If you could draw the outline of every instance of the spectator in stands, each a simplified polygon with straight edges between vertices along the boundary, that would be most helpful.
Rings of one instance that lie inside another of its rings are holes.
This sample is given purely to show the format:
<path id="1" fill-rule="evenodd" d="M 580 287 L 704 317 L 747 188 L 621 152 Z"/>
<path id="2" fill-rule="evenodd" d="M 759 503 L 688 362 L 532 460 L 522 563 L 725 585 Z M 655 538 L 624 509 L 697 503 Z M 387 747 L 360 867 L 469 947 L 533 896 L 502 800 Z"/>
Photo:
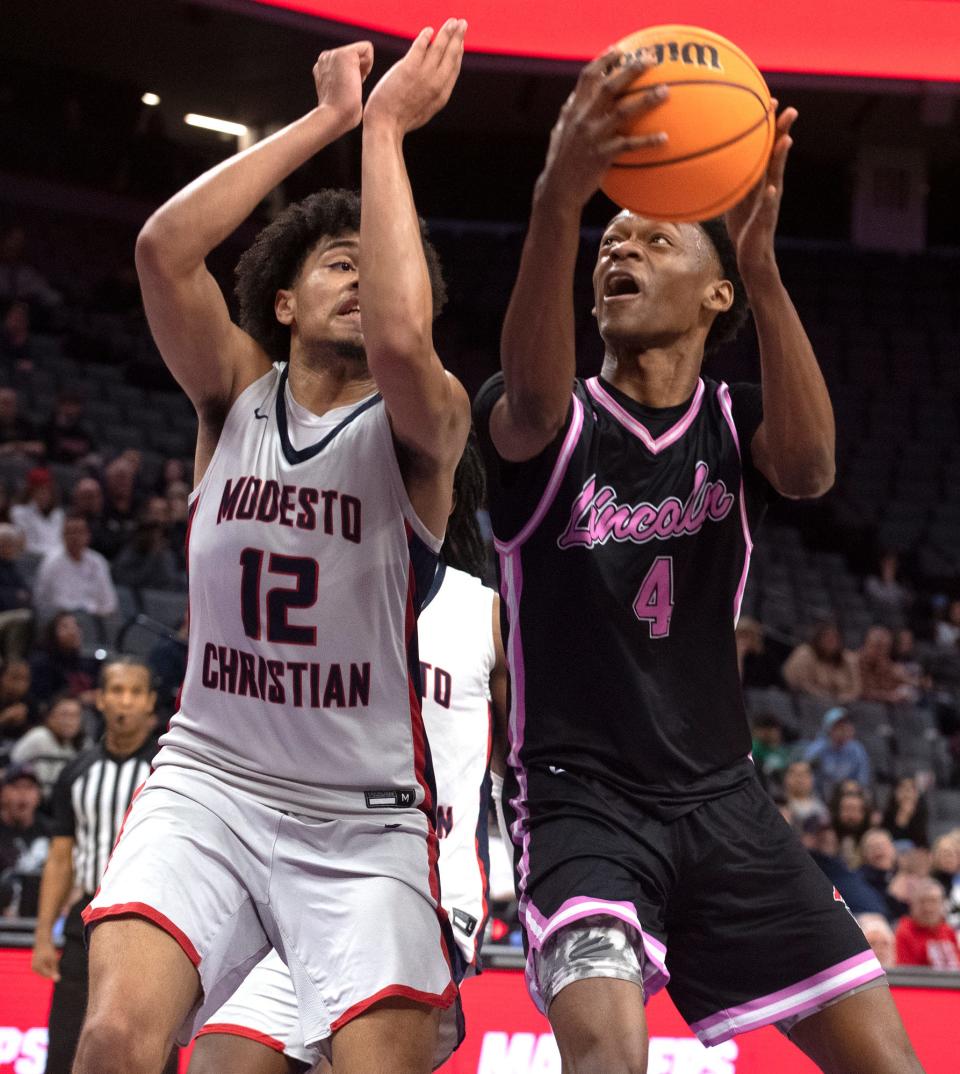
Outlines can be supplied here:
<path id="1" fill-rule="evenodd" d="M 790 760 L 790 751 L 784 740 L 782 723 L 776 715 L 769 713 L 757 715 L 753 722 L 752 747 L 752 756 L 754 764 L 765 786 L 780 783 L 784 772 Z"/>
<path id="2" fill-rule="evenodd" d="M 887 890 L 891 895 L 905 904 L 911 904 L 921 882 L 930 879 L 931 853 L 929 849 L 914 846 L 908 839 L 894 842 L 897 853 L 897 871 Z"/>
<path id="3" fill-rule="evenodd" d="M 107 616 L 117 609 L 117 597 L 106 558 L 89 548 L 90 531 L 85 518 L 70 516 L 63 526 L 63 549 L 47 556 L 39 568 L 35 586 L 35 603 L 39 614 L 44 620 L 63 610 L 81 610 L 98 617 Z"/>
<path id="4" fill-rule="evenodd" d="M 171 486 L 177 483 L 186 484 L 189 491 L 187 468 L 183 459 L 176 457 L 168 457 L 163 463 L 157 485 L 156 491 L 164 495 L 168 494 Z"/>
<path id="5" fill-rule="evenodd" d="M 29 587 L 18 565 L 24 543 L 23 535 L 14 525 L 0 522 L 0 656 L 5 661 L 24 657 L 29 647 L 33 624 L 32 601 Z"/>
<path id="6" fill-rule="evenodd" d="M 84 400 L 75 390 L 65 389 L 57 397 L 54 410 L 46 427 L 44 436 L 48 461 L 70 465 L 80 465 L 94 462 L 97 445 L 95 435 L 84 414 Z"/>
<path id="7" fill-rule="evenodd" d="M 870 912 L 882 914 L 884 909 L 883 901 L 858 873 L 852 871 L 840 856 L 837 835 L 829 823 L 818 816 L 811 816 L 800 826 L 799 833 L 802 842 L 818 867 L 835 887 L 852 913 Z"/>
<path id="8" fill-rule="evenodd" d="M 913 599 L 912 591 L 898 580 L 899 568 L 899 558 L 895 552 L 889 551 L 882 554 L 879 559 L 877 575 L 868 576 L 864 584 L 865 591 L 871 602 L 875 613 L 883 620 L 896 620 L 909 609 Z"/>
<path id="9" fill-rule="evenodd" d="M 823 623 L 816 627 L 809 643 L 802 643 L 789 656 L 783 667 L 783 677 L 790 689 L 818 698 L 843 704 L 857 700 L 860 695 L 860 679 L 856 655 L 843 647 L 842 637 L 837 627 L 831 623 Z"/>
<path id="10" fill-rule="evenodd" d="M 813 764 L 818 791 L 825 800 L 830 798 L 836 785 L 845 779 L 855 779 L 863 788 L 870 785 L 870 768 L 869 759 L 863 746 L 856 738 L 856 731 L 852 719 L 846 709 L 838 706 L 828 710 L 823 717 L 822 732 L 806 749 L 804 759 Z"/>
<path id="11" fill-rule="evenodd" d="M 896 965 L 896 946 L 894 934 L 887 920 L 882 915 L 875 913 L 860 913 L 855 916 L 872 950 L 883 968 L 887 969 Z"/>
<path id="12" fill-rule="evenodd" d="M 949 918 L 960 913 L 960 847 L 955 836 L 949 833 L 941 836 L 935 841 L 932 850 L 931 876 L 942 886 L 948 904 L 947 913 Z"/>
<path id="13" fill-rule="evenodd" d="M 167 486 L 166 497 L 170 522 L 169 529 L 169 543 L 177 558 L 179 570 L 185 570 L 185 555 L 186 537 L 189 508 L 188 500 L 190 492 L 189 485 L 184 481 L 174 481 Z"/>
<path id="14" fill-rule="evenodd" d="M 76 698 L 64 693 L 53 700 L 44 717 L 42 725 L 32 728 L 15 744 L 11 753 L 11 761 L 15 764 L 28 765 L 36 775 L 41 787 L 44 802 L 48 803 L 54 785 L 61 771 L 69 761 L 75 757 L 84 744 L 82 705 Z"/>
<path id="15" fill-rule="evenodd" d="M 960 971 L 960 949 L 955 932 L 947 923 L 945 917 L 946 902 L 941 885 L 931 877 L 920 881 L 915 894 L 910 903 L 910 912 L 900 920 L 896 930 L 897 965 L 927 966 L 948 970 Z"/>
<path id="16" fill-rule="evenodd" d="M 870 828 L 862 836 L 859 849 L 861 864 L 858 871 L 862 877 L 880 896 L 886 907 L 885 913 L 888 921 L 895 922 L 908 911 L 908 905 L 890 894 L 889 888 L 896 874 L 897 856 L 895 846 L 888 832 L 881 828 Z"/>
<path id="17" fill-rule="evenodd" d="M 0 302 L 19 300 L 51 308 L 60 304 L 61 296 L 38 270 L 27 262 L 25 257 L 26 243 L 26 234 L 22 226 L 15 224 L 8 228 L 0 238 Z"/>
<path id="18" fill-rule="evenodd" d="M 121 456 L 110 463 L 104 470 L 105 500 L 99 549 L 107 559 L 112 559 L 132 537 L 136 529 L 139 504 L 136 492 L 136 469 L 130 460 Z"/>
<path id="19" fill-rule="evenodd" d="M 65 513 L 57 503 L 57 490 L 51 471 L 44 467 L 36 467 L 27 474 L 26 493 L 26 502 L 11 507 L 11 521 L 23 532 L 26 542 L 26 551 L 33 554 L 46 555 L 62 548 L 62 538 Z"/>
<path id="20" fill-rule="evenodd" d="M 181 581 L 176 558 L 170 548 L 167 533 L 169 521 L 169 510 L 166 498 L 161 496 L 152 496 L 145 503 L 137 528 L 132 539 L 122 548 L 113 561 L 112 570 L 114 582 L 132 589 L 150 588 L 168 590 L 182 588 Z"/>
<path id="21" fill-rule="evenodd" d="M 836 787 L 831 803 L 831 821 L 838 838 L 840 852 L 850 869 L 857 869 L 861 863 L 859 851 L 861 838 L 871 826 L 870 805 L 862 787 L 855 790 L 846 789 L 842 782 Z"/>
<path id="22" fill-rule="evenodd" d="M 79 699 L 85 705 L 94 705 L 96 685 L 99 673 L 99 663 L 93 658 L 82 654 L 83 635 L 76 617 L 70 612 L 57 612 L 46 626 L 42 646 L 31 655 L 31 664 L 33 679 L 32 695 L 42 704 L 50 703 L 55 696 L 64 693 Z"/>
<path id="23" fill-rule="evenodd" d="M 31 692 L 31 668 L 25 660 L 10 660 L 0 670 L 0 767 L 6 762 L 14 742 L 20 739 L 37 721 L 37 708 Z"/>
<path id="24" fill-rule="evenodd" d="M 960 640 L 960 600 L 952 600 L 948 605 L 943 619 L 938 620 L 935 625 L 934 634 L 934 640 L 939 647 L 946 649 L 955 650 Z"/>
<path id="25" fill-rule="evenodd" d="M 100 546 L 101 531 L 103 527 L 104 497 L 103 489 L 99 481 L 94 477 L 87 476 L 79 479 L 73 487 L 71 494 L 70 514 L 85 518 L 91 533 L 91 547 L 103 554 L 103 550 Z"/>
<path id="26" fill-rule="evenodd" d="M 876 624 L 868 630 L 858 656 L 861 684 L 861 697 L 865 700 L 886 703 L 898 703 L 916 700 L 920 684 L 917 678 L 909 673 L 906 667 L 892 660 L 893 634 L 889 628 Z"/>
<path id="27" fill-rule="evenodd" d="M 895 842 L 902 840 L 910 840 L 916 847 L 929 847 L 928 822 L 928 811 L 926 799 L 921 793 L 915 778 L 911 776 L 905 776 L 897 780 L 884 811 L 881 824 L 891 835 Z"/>
<path id="28" fill-rule="evenodd" d="M 36 344 L 31 335 L 31 318 L 29 305 L 21 301 L 13 301 L 8 304 L 3 312 L 2 327 L 0 331 L 0 358 L 6 367 L 20 371 L 28 371 L 32 369 L 38 357 Z"/>
<path id="29" fill-rule="evenodd" d="M 792 822 L 800 826 L 813 815 L 824 821 L 829 821 L 829 811 L 824 801 L 816 795 L 815 790 L 813 770 L 811 764 L 805 760 L 793 760 L 785 769 L 783 779 L 783 789 Z"/>
<path id="30" fill-rule="evenodd" d="M 780 650 L 784 647 L 766 636 L 763 626 L 756 620 L 748 616 L 742 616 L 738 622 L 735 633 L 738 662 L 742 685 L 746 688 L 762 689 L 772 687 L 784 687 L 781 669 L 787 653 Z"/>
<path id="31" fill-rule="evenodd" d="M 157 695 L 158 707 L 158 718 L 164 721 L 168 720 L 175 710 L 176 699 L 185 676 L 188 633 L 188 618 L 185 616 L 174 638 L 163 638 L 151 650 L 146 661 L 151 670 Z"/>
<path id="32" fill-rule="evenodd" d="M 41 787 L 36 775 L 28 766 L 10 766 L 0 781 L 0 913 L 10 916 L 34 917 L 36 913 L 40 878 L 49 848 L 51 824 L 39 811 L 41 800 Z"/>
<path id="33" fill-rule="evenodd" d="M 45 449 L 34 425 L 21 411 L 19 396 L 15 389 L 8 387 L 0 387 L 0 456 L 6 457 L 15 456 L 35 462 L 43 457 Z"/>

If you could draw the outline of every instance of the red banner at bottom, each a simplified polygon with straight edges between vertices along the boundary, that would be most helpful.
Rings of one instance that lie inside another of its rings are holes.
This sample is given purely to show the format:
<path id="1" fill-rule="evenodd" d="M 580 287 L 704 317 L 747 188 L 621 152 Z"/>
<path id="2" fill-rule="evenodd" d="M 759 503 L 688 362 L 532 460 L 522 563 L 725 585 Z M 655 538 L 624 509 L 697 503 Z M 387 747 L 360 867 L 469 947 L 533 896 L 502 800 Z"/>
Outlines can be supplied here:
<path id="1" fill-rule="evenodd" d="M 521 971 L 491 970 L 463 985 L 463 1000 L 468 1030 L 466 1040 L 450 1061 L 441 1068 L 442 1074 L 561 1074 L 560 1056 L 547 1022 L 528 999 Z M 648 1074 L 797 1074 L 816 1074 L 816 1067 L 771 1027 L 745 1034 L 707 1050 L 692 1035 L 664 992 L 652 1000 L 647 1009 L 650 1037 Z M 46 1061 L 47 1037 L 46 1024 L 52 985 L 30 972 L 30 951 L 0 948 L 0 1074 L 43 1074 Z M 955 1074 L 957 1067 L 956 1047 L 949 1043 L 960 1015 L 960 996 L 956 991 L 914 988 L 893 988 L 894 997 L 927 1074 Z M 185 1071 L 188 1057 L 184 1052 L 182 1067 Z"/>

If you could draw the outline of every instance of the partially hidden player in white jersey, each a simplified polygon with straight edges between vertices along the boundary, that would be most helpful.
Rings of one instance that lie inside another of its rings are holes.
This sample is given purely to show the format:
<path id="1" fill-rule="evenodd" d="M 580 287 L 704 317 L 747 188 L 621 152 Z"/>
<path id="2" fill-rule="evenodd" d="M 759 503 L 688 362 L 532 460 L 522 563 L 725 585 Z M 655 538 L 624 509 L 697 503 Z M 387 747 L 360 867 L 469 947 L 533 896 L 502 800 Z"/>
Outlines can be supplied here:
<path id="1" fill-rule="evenodd" d="M 479 969 L 479 949 L 487 917 L 487 878 L 486 839 L 489 807 L 487 791 L 488 762 L 503 771 L 502 744 L 491 753 L 494 731 L 491 706 L 498 719 L 506 712 L 507 675 L 499 622 L 499 597 L 475 577 L 482 572 L 485 555 L 476 515 L 485 483 L 483 463 L 475 446 L 469 442 L 455 476 L 455 507 L 449 523 L 437 573 L 420 614 L 418 628 L 423 687 L 423 714 L 433 759 L 437 793 L 441 901 L 451 923 L 456 944 L 453 956 L 456 977 L 463 979 Z M 318 1047 L 305 1045 L 292 980 L 280 957 L 274 950 L 251 972 L 231 998 L 208 1021 L 198 1035 L 187 1074 L 297 1074 L 305 1069 L 328 1070 Z"/>
<path id="2" fill-rule="evenodd" d="M 432 777 L 418 693 L 416 614 L 432 580 L 452 500 L 453 476 L 469 431 L 468 397 L 434 352 L 431 325 L 442 295 L 435 255 L 426 247 L 404 166 L 402 139 L 445 105 L 459 72 L 466 23 L 449 19 L 437 33 L 423 31 L 362 104 L 362 84 L 373 63 L 372 45 L 364 42 L 322 53 L 314 69 L 318 105 L 301 119 L 201 176 L 158 210 L 137 239 L 137 266 L 151 331 L 168 366 L 197 408 L 199 426 L 188 541 L 191 624 L 187 671 L 179 705 L 146 784 L 133 802 L 98 892 L 83 915 L 90 934 L 90 999 L 74 1074 L 157 1074 L 176 1036 L 186 1042 L 270 949 L 277 948 L 290 968 L 306 1041 L 323 1045 L 344 1074 L 425 1073 L 441 1063 L 462 1035 L 449 925 L 440 908 Z M 363 117 L 361 196 L 326 190 L 289 207 L 261 232 L 238 266 L 239 326 L 204 261 L 284 178 Z"/>

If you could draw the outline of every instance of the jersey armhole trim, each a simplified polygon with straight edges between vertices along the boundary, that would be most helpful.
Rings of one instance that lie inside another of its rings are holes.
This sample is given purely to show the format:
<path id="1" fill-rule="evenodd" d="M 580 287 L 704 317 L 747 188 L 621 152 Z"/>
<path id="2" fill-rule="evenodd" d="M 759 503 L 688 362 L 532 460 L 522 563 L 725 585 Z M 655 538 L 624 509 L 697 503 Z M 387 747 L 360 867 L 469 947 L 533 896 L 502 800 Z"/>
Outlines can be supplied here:
<path id="1" fill-rule="evenodd" d="M 721 410 L 730 430 L 740 461 L 739 511 L 745 546 L 744 564 L 734 600 L 734 624 L 738 622 L 752 555 L 753 545 L 747 513 L 743 473 L 743 456 L 737 431 L 732 412 L 732 404 L 727 383 L 721 382 L 717 389 L 717 397 Z"/>
<path id="2" fill-rule="evenodd" d="M 239 408 L 241 403 L 258 385 L 262 387 L 265 380 L 270 376 L 274 376 L 273 391 L 279 382 L 279 371 L 277 365 L 272 365 L 270 369 L 246 387 L 236 398 L 228 411 L 215 447 L 208 462 L 204 475 L 191 491 L 188 497 L 188 505 L 194 503 L 207 481 L 208 476 L 221 453 L 221 449 L 229 431 L 239 418 Z"/>
<path id="3" fill-rule="evenodd" d="M 508 541 L 493 540 L 497 552 L 508 554 L 514 551 L 527 541 L 540 524 L 555 499 L 582 431 L 584 420 L 584 407 L 578 396 L 574 393 L 572 397 L 572 415 L 570 424 L 545 489 L 531 517 L 516 535 Z"/>

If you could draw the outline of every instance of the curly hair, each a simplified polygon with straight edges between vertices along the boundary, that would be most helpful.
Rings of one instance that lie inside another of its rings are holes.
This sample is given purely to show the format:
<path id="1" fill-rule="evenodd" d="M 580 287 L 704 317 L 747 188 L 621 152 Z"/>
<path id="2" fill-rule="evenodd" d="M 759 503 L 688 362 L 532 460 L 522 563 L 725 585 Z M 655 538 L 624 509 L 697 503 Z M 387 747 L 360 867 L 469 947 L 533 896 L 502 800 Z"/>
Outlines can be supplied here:
<path id="1" fill-rule="evenodd" d="M 455 505 L 448 522 L 445 539 L 441 551 L 441 556 L 448 565 L 478 577 L 482 577 L 487 557 L 487 551 L 477 518 L 477 511 L 485 506 L 486 492 L 486 481 L 484 465 L 472 431 L 454 476 Z"/>
<path id="2" fill-rule="evenodd" d="M 735 248 L 729 234 L 723 217 L 714 217 L 698 224 L 710 240 L 719 258 L 723 278 L 729 280 L 733 287 L 734 297 L 731 307 L 718 315 L 712 324 L 705 343 L 705 354 L 711 354 L 725 343 L 734 340 L 748 317 L 749 307 L 745 286 L 739 272 Z"/>
<path id="3" fill-rule="evenodd" d="M 235 292 L 239 305 L 239 325 L 260 344 L 272 361 L 286 361 L 289 357 L 290 329 L 276 319 L 274 307 L 276 292 L 294 284 L 307 256 L 320 240 L 359 231 L 361 202 L 358 192 L 341 189 L 325 189 L 289 206 L 260 231 L 249 248 L 241 257 L 235 269 Z M 428 240 L 426 223 L 420 218 L 420 231 L 432 292 L 434 317 L 438 316 L 446 301 L 446 289 L 437 252 Z"/>

